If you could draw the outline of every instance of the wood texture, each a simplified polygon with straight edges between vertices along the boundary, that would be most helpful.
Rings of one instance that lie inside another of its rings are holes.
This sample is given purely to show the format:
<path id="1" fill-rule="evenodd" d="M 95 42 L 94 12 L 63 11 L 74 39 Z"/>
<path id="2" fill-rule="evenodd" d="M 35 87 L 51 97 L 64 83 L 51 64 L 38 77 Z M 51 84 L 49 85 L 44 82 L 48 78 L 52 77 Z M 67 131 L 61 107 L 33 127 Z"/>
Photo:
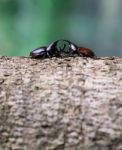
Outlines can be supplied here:
<path id="1" fill-rule="evenodd" d="M 122 58 L 101 58 L 97 59 L 83 58 L 48 59 L 42 60 L 36 60 L 29 58 L 16 58 L 0 57 L 0 150 L 121 150 L 122 148 Z"/>

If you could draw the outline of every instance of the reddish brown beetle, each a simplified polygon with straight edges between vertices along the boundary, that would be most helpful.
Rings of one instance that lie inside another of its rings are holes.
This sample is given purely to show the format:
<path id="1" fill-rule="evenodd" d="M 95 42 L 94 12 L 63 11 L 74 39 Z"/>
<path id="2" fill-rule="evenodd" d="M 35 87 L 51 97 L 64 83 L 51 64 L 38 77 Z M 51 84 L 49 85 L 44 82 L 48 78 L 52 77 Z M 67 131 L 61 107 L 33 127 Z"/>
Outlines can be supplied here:
<path id="1" fill-rule="evenodd" d="M 84 57 L 89 57 L 93 58 L 96 57 L 95 54 L 91 49 L 83 47 L 81 47 L 77 48 L 79 49 L 79 54 L 80 52 L 83 56 Z"/>

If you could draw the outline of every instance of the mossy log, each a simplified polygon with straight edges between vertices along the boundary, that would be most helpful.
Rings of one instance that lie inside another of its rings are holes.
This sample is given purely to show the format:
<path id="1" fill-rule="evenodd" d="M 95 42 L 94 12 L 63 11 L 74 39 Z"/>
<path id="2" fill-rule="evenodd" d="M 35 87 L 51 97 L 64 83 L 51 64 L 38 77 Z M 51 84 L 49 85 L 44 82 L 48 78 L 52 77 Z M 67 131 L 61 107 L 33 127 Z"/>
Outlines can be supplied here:
<path id="1" fill-rule="evenodd" d="M 121 150 L 122 148 L 122 58 L 115 57 L 109 58 L 99 58 L 95 59 L 78 57 L 76 58 L 56 58 L 40 60 L 30 59 L 32 58 L 16 57 L 0 57 L 0 150 Z"/>

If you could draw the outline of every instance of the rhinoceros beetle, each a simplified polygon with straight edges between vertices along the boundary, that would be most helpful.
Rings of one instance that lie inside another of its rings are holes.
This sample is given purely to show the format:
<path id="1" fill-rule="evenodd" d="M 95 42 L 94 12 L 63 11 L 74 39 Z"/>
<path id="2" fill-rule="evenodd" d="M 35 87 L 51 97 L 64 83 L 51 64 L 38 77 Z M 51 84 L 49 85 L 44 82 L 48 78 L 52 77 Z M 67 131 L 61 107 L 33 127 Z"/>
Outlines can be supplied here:
<path id="1" fill-rule="evenodd" d="M 67 40 L 58 40 L 52 43 L 48 46 L 47 47 L 45 46 L 37 48 L 30 52 L 30 56 L 33 58 L 42 59 L 46 58 L 59 57 L 73 57 L 77 56 L 84 57 L 89 57 L 94 58 L 95 56 L 95 54 L 91 49 L 83 47 L 79 47 L 75 44 Z"/>

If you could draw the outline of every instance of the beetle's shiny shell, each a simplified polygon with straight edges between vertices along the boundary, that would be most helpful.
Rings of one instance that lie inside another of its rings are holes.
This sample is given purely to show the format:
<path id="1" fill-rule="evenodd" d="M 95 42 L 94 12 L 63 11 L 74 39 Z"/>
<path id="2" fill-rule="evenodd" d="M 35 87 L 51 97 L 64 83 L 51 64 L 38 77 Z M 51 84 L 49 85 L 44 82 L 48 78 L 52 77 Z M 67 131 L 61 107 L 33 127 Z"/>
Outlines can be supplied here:
<path id="1" fill-rule="evenodd" d="M 37 48 L 30 52 L 30 56 L 34 58 L 39 58 L 44 56 L 46 52 L 46 48 L 48 47 L 43 46 L 45 47 L 41 47 Z"/>
<path id="2" fill-rule="evenodd" d="M 89 57 L 93 58 L 97 56 L 95 54 L 91 49 L 83 47 L 79 47 L 78 49 L 79 53 L 81 53 L 83 57 Z"/>
<path id="3" fill-rule="evenodd" d="M 57 57 L 63 57 L 74 56 L 76 53 L 78 55 L 77 51 L 78 47 L 73 43 L 67 40 L 66 40 L 60 39 L 62 40 L 58 40 L 50 44 L 47 48 L 47 50 L 51 57 L 54 57 L 52 56 Z"/>

